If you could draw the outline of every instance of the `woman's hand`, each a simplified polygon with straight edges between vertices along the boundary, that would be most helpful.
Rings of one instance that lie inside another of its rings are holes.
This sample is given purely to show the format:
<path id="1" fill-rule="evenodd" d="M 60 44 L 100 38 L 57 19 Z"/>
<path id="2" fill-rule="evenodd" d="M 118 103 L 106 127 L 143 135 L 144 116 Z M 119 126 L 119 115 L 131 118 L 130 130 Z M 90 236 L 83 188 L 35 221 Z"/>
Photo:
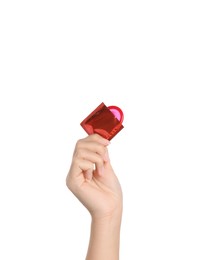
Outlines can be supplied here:
<path id="1" fill-rule="evenodd" d="M 122 209 L 122 193 L 120 184 L 112 168 L 109 158 L 107 146 L 109 145 L 109 141 L 97 134 L 93 134 L 79 140 L 76 144 L 72 159 L 71 167 L 67 176 L 66 181 L 67 186 L 88 210 L 90 213 L 93 219 L 101 219 L 107 217 L 111 217 L 114 215 L 121 215 Z"/>

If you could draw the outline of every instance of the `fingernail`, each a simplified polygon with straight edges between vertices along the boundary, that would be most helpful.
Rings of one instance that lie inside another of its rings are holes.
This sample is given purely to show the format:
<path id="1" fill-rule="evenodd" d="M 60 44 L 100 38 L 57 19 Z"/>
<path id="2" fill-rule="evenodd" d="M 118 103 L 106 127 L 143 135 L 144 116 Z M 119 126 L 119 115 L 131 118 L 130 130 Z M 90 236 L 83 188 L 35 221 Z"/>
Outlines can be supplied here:
<path id="1" fill-rule="evenodd" d="M 104 166 L 100 167 L 99 172 L 99 173 L 102 177 L 104 174 L 104 167 L 102 167 Z"/>
<path id="2" fill-rule="evenodd" d="M 91 181 L 92 177 L 92 171 L 87 171 L 86 174 L 86 179 L 87 181 Z"/>
<path id="3" fill-rule="evenodd" d="M 104 142 L 106 143 L 104 143 L 106 146 L 110 144 L 110 141 L 109 140 L 104 138 Z"/>
<path id="4" fill-rule="evenodd" d="M 109 161 L 109 155 L 107 150 L 104 156 L 104 161 L 107 162 Z"/>

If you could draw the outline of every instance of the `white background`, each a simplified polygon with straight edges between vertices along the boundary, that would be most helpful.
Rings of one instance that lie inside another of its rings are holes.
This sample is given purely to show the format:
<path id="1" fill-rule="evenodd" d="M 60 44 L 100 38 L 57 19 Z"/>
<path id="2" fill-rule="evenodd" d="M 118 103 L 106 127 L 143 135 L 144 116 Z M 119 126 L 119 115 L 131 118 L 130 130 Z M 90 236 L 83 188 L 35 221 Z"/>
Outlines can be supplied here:
<path id="1" fill-rule="evenodd" d="M 1 0 L 0 5 L 0 260 L 44 260 L 48 259 L 75 260 L 85 259 L 89 236 L 90 219 L 89 214 L 66 187 L 65 180 L 70 164 L 75 142 L 87 134 L 79 125 L 83 118 L 102 102 L 108 105 L 118 105 L 124 112 L 124 129 L 113 139 L 109 149 L 112 162 L 121 183 L 124 195 L 124 209 L 121 233 L 121 260 L 164 260 L 211 259 L 211 93 L 211 9 L 208 5 L 210 1 L 116 1 L 17 1 Z"/>

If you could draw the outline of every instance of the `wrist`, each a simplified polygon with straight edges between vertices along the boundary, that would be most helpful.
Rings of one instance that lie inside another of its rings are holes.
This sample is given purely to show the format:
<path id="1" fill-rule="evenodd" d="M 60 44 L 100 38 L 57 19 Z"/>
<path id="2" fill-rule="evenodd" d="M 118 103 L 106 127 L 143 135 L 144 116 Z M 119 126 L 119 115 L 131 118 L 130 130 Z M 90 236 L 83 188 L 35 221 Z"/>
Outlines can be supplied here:
<path id="1" fill-rule="evenodd" d="M 118 233 L 120 229 L 121 225 L 122 215 L 122 209 L 121 209 L 116 210 L 116 211 L 106 215 L 102 216 L 92 216 L 92 227 L 96 227 L 98 229 L 102 231 L 105 230 L 105 232 L 109 232 L 109 230 L 113 231 Z"/>
<path id="2" fill-rule="evenodd" d="M 97 259 L 105 260 L 109 259 L 111 260 L 115 260 L 119 259 L 119 254 L 120 234 L 121 224 L 122 212 L 123 211 L 120 210 L 116 211 L 111 214 L 101 217 L 92 217 L 91 230 L 89 248 L 86 260 L 99 260 Z"/>
<path id="3" fill-rule="evenodd" d="M 111 211 L 105 213 L 101 213 L 91 214 L 91 218 L 93 223 L 107 223 L 116 221 L 117 222 L 121 222 L 122 214 L 123 208 L 122 210 L 122 205 L 119 205 L 118 207 Z"/>

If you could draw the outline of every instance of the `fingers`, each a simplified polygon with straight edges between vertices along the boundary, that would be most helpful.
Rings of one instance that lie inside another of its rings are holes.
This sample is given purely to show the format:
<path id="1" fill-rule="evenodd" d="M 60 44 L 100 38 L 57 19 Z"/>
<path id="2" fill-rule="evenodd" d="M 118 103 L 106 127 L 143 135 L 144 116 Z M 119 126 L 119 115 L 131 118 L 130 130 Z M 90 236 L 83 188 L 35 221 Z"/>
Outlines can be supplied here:
<path id="1" fill-rule="evenodd" d="M 95 165 L 98 172 L 102 174 L 104 161 L 103 155 L 107 152 L 104 151 L 103 153 L 104 148 L 100 150 L 97 146 L 95 150 L 94 147 L 81 147 L 81 145 L 79 149 L 77 146 L 74 157 L 74 160 L 79 167 L 83 172 L 88 170 L 91 169 L 93 170 L 94 166 Z"/>
<path id="2" fill-rule="evenodd" d="M 93 172 L 95 166 L 96 173 L 100 174 L 98 175 L 103 175 L 104 169 L 104 163 L 109 161 L 107 146 L 110 142 L 107 140 L 96 134 L 94 134 L 82 139 L 78 140 L 76 144 L 75 150 L 73 156 L 73 164 L 75 170 L 77 168 L 81 170 L 79 171 L 72 171 L 79 174 L 81 173 L 82 171 L 86 179 L 92 179 Z"/>
<path id="3" fill-rule="evenodd" d="M 90 135 L 85 138 L 79 140 L 78 142 L 82 141 L 85 142 L 91 142 L 89 141 L 93 142 L 96 142 L 102 145 L 106 146 L 110 144 L 110 141 L 104 138 L 97 134 L 93 134 L 91 135 Z"/>
<path id="4" fill-rule="evenodd" d="M 87 181 L 91 181 L 93 176 L 93 170 L 89 169 L 84 172 L 84 176 Z"/>

